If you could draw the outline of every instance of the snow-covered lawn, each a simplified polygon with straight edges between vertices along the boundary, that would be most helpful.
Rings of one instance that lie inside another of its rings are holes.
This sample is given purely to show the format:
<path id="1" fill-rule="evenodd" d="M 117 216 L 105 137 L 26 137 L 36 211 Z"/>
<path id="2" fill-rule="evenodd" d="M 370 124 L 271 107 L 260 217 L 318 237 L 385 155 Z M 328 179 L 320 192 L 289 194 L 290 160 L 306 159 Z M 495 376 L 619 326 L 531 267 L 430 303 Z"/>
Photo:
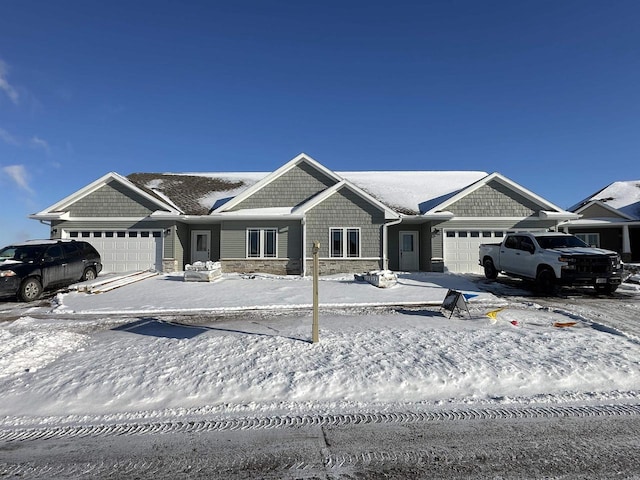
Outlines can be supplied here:
<path id="1" fill-rule="evenodd" d="M 322 279 L 321 285 L 320 343 L 311 344 L 311 280 L 294 278 L 228 276 L 216 283 L 185 283 L 164 275 L 100 295 L 73 293 L 58 296 L 54 313 L 42 319 L 24 316 L 17 321 L 0 323 L 0 416 L 4 426 L 165 419 L 176 417 L 315 413 L 429 409 L 474 404 L 569 402 L 637 402 L 640 385 L 640 347 L 637 341 L 596 327 L 578 316 L 529 305 L 511 305 L 495 296 L 478 291 L 474 283 L 460 276 L 427 274 L 402 277 L 396 288 L 380 289 L 345 276 Z M 470 297 L 471 316 L 447 318 L 437 309 L 448 288 L 460 289 Z M 168 320 L 159 313 L 181 311 L 200 312 L 200 320 L 209 313 L 235 312 L 229 319 L 194 324 Z M 346 307 L 389 303 L 415 305 L 383 312 L 363 307 L 358 315 Z M 241 307 L 264 308 L 268 306 L 278 311 L 240 311 Z M 102 313 L 89 317 L 72 312 Z M 416 306 L 420 301 L 434 306 Z M 115 313 L 131 313 L 125 318 Z"/>
<path id="2" fill-rule="evenodd" d="M 141 314 L 177 312 L 226 312 L 248 310 L 278 310 L 299 307 L 311 308 L 312 302 L 312 281 L 311 277 L 226 274 L 222 279 L 214 282 L 184 282 L 181 273 L 157 277 L 103 294 L 89 295 L 76 292 L 59 296 L 58 313 L 94 313 L 111 314 L 118 313 Z M 446 274 L 407 273 L 399 274 L 398 283 L 394 287 L 383 289 L 362 281 L 354 281 L 354 275 L 337 275 L 321 277 L 319 284 L 319 301 L 322 306 L 337 308 L 349 306 L 387 305 L 437 305 L 441 303 L 448 289 L 454 289 L 470 295 L 477 295 L 473 301 L 501 302 L 493 295 L 479 291 L 474 284 L 461 276 Z"/>

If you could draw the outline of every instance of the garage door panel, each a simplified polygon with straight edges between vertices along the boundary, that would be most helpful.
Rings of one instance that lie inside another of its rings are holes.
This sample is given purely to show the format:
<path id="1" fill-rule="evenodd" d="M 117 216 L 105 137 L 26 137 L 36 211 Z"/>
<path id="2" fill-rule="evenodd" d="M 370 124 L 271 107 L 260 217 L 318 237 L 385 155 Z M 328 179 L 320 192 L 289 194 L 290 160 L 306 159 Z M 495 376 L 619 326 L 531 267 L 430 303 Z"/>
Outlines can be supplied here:
<path id="1" fill-rule="evenodd" d="M 97 249 L 101 256 L 103 265 L 103 273 L 113 272 L 120 273 L 151 269 L 162 270 L 162 235 L 160 231 L 145 231 L 144 236 L 141 231 L 114 232 L 110 231 L 93 231 L 89 232 L 65 232 L 65 237 L 80 238 L 90 243 Z"/>
<path id="2" fill-rule="evenodd" d="M 447 270 L 454 273 L 482 273 L 482 269 L 478 264 L 478 255 L 479 245 L 483 243 L 489 243 L 499 241 L 499 236 L 504 232 L 491 232 L 490 238 L 485 230 L 482 235 L 479 231 L 459 230 L 447 230 L 445 234 L 443 247 L 444 249 L 444 260 Z"/>
<path id="3" fill-rule="evenodd" d="M 501 243 L 504 236 L 507 232 L 503 230 L 491 230 L 486 229 L 476 230 L 468 230 L 460 229 L 458 230 L 446 230 L 444 233 L 443 245 L 444 261 L 447 270 L 454 273 L 470 273 L 483 274 L 483 269 L 479 264 L 479 246 L 484 243 L 491 244 L 497 244 Z M 529 230 L 518 230 L 523 231 L 540 232 L 545 230 L 537 229 Z"/>

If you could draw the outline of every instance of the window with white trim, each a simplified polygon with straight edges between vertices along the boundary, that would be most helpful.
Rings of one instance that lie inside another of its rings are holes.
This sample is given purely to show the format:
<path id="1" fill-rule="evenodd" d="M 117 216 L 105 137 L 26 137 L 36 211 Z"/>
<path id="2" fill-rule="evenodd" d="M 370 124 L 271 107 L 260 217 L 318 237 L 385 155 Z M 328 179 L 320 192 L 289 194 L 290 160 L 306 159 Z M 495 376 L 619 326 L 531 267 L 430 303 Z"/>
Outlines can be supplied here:
<path id="1" fill-rule="evenodd" d="M 273 228 L 251 228 L 247 230 L 247 258 L 273 258 L 277 257 L 277 229 Z"/>
<path id="2" fill-rule="evenodd" d="M 360 257 L 360 228 L 330 228 L 330 257 L 335 258 L 355 258 Z"/>
<path id="3" fill-rule="evenodd" d="M 600 246 L 600 238 L 598 233 L 575 233 L 574 235 L 578 238 L 585 242 L 588 246 L 599 248 Z"/>

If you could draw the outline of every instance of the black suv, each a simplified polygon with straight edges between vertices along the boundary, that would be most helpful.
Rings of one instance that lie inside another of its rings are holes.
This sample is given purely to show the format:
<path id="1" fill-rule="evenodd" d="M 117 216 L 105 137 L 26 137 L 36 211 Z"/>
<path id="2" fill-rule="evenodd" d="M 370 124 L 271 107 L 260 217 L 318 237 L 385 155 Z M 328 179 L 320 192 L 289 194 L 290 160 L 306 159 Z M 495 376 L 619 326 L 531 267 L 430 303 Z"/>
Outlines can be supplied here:
<path id="1" fill-rule="evenodd" d="M 11 296 L 16 295 L 21 300 L 28 302 L 39 298 L 44 289 L 65 287 L 77 282 L 95 279 L 102 268 L 101 257 L 92 245 L 84 241 L 48 240 L 35 240 L 8 246 L 0 250 L 0 296 Z"/>

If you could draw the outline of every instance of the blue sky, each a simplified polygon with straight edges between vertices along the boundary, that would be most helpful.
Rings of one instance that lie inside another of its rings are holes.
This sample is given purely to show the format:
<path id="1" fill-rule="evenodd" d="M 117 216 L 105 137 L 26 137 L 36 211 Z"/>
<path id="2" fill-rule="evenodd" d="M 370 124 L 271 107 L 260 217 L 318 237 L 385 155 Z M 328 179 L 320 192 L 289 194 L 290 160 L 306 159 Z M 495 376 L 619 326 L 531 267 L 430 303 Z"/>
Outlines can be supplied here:
<path id="1" fill-rule="evenodd" d="M 48 236 L 48 228 L 26 217 L 51 205 L 109 172 L 272 171 L 303 151 L 333 170 L 495 170 L 565 209 L 615 180 L 640 180 L 640 4 L 637 0 L 433 1 L 189 1 L 25 1 L 4 3 L 0 17 L 0 243 Z"/>

